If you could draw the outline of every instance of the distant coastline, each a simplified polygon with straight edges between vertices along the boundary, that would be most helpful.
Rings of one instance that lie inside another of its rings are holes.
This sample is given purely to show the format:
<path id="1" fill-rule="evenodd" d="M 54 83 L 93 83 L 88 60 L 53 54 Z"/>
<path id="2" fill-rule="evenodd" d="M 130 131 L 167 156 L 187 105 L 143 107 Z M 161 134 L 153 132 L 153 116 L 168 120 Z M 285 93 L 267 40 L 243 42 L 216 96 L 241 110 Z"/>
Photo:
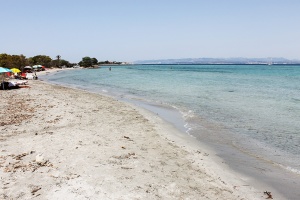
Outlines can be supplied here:
<path id="1" fill-rule="evenodd" d="M 151 60 L 141 60 L 133 62 L 133 64 L 157 64 L 166 65 L 170 64 L 187 65 L 298 65 L 300 64 L 300 60 L 291 60 L 284 58 L 184 58 L 182 59 L 173 59 Z"/>
<path id="2" fill-rule="evenodd" d="M 216 64 L 212 63 L 169 63 L 167 64 L 126 64 L 129 65 L 256 65 L 269 66 L 273 66 L 273 65 L 277 66 L 286 65 L 293 66 L 293 65 L 295 66 L 300 65 L 300 63 L 290 64 L 286 64 L 284 63 L 280 64 L 276 64 L 278 63 L 270 65 L 261 63 L 262 64 L 255 64 L 239 63 L 214 63 Z M 103 66 L 102 64 L 101 66 Z"/>

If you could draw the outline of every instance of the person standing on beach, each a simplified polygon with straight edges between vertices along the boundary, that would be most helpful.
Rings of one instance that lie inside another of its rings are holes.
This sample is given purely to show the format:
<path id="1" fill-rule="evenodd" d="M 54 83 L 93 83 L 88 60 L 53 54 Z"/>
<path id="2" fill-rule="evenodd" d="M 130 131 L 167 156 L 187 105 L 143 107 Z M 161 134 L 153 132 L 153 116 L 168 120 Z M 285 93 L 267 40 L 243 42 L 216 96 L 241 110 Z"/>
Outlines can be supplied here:
<path id="1" fill-rule="evenodd" d="M 33 79 L 37 80 L 38 78 L 36 74 L 36 72 L 34 72 L 34 74 Z"/>

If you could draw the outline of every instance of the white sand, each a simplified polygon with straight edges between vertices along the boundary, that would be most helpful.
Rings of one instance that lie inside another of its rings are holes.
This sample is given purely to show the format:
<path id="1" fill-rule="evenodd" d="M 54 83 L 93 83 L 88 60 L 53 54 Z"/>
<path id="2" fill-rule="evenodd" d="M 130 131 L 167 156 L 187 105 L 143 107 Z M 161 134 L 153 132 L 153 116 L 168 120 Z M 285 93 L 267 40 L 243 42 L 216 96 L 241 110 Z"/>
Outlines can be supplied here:
<path id="1" fill-rule="evenodd" d="M 265 199 L 264 188 L 258 190 L 248 183 L 248 179 L 232 172 L 226 167 L 216 163 L 211 152 L 193 145 L 192 141 L 156 116 L 144 110 L 136 108 L 108 97 L 73 89 L 47 84 L 41 81 L 29 80 L 30 88 L 1 91 L 0 130 L 0 199 L 235 199 Z"/>

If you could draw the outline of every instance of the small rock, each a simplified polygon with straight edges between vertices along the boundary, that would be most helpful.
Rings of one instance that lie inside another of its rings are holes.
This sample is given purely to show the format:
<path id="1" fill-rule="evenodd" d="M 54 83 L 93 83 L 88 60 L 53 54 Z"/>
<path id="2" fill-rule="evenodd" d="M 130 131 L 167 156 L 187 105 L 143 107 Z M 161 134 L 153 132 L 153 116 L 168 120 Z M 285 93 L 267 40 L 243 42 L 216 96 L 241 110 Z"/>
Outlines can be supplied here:
<path id="1" fill-rule="evenodd" d="M 45 162 L 44 158 L 42 154 L 39 154 L 36 156 L 36 160 L 34 160 L 38 163 L 42 163 Z"/>

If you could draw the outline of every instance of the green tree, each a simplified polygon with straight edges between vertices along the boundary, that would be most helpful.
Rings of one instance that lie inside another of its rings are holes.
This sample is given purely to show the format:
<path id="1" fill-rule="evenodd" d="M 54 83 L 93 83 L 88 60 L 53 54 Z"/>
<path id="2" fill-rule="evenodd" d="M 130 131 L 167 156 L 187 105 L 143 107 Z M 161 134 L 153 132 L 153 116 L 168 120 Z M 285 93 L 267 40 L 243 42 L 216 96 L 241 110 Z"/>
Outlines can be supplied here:
<path id="1" fill-rule="evenodd" d="M 91 58 L 92 65 L 98 65 L 98 60 L 95 58 Z"/>
<path id="2" fill-rule="evenodd" d="M 63 59 L 61 59 L 60 62 L 61 66 L 72 67 L 72 64 L 70 62 Z"/>
<path id="3" fill-rule="evenodd" d="M 60 67 L 60 60 L 61 56 L 59 55 L 56 56 L 57 60 L 57 67 Z"/>
<path id="4" fill-rule="evenodd" d="M 33 57 L 32 57 L 28 59 L 28 63 L 31 65 L 42 65 L 46 67 L 50 67 L 52 59 L 48 56 L 44 55 L 38 55 Z"/>
<path id="5" fill-rule="evenodd" d="M 3 67 L 7 68 L 8 66 L 8 65 L 9 59 L 8 61 L 9 57 L 8 59 L 9 55 L 4 53 L 2 54 L 0 54 L 0 66 Z"/>
<path id="6" fill-rule="evenodd" d="M 12 55 L 4 54 L 0 54 L 0 66 L 8 68 L 17 68 L 22 69 L 27 63 L 26 57 L 25 56 L 21 54 L 22 55 Z"/>
<path id="7" fill-rule="evenodd" d="M 84 57 L 83 56 L 82 61 L 79 62 L 79 65 L 83 67 L 90 67 L 94 64 L 92 64 L 92 59 L 89 57 Z"/>
<path id="8" fill-rule="evenodd" d="M 22 68 L 28 65 L 28 59 L 26 59 L 26 58 L 22 53 L 20 56 L 20 60 L 19 61 L 20 65 L 19 65 L 21 70 L 22 69 L 24 69 Z"/>
<path id="9" fill-rule="evenodd" d="M 11 58 L 12 65 L 11 68 L 17 68 L 22 70 L 24 66 L 26 66 L 27 63 L 26 58 L 25 56 L 21 54 L 22 55 L 12 55 Z"/>

